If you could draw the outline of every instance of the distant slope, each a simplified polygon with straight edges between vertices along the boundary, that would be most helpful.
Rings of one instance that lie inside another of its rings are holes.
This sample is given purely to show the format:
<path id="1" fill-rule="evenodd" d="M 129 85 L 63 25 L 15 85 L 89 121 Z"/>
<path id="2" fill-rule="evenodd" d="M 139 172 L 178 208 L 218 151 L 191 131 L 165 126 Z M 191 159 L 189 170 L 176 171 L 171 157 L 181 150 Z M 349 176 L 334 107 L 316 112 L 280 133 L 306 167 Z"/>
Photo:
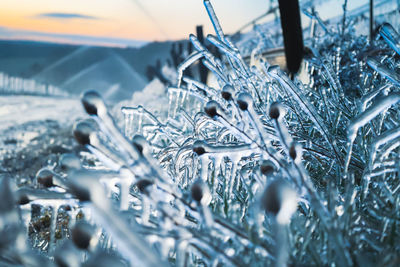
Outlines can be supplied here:
<path id="1" fill-rule="evenodd" d="M 103 53 L 114 52 L 119 55 L 141 75 L 145 75 L 146 69 L 148 65 L 155 65 L 157 60 L 164 62 L 170 58 L 170 51 L 173 43 L 172 41 L 162 42 L 153 42 L 139 48 L 120 48 L 104 47 L 82 46 L 63 44 L 39 42 L 27 41 L 0 40 L 0 71 L 11 75 L 25 78 L 40 77 L 46 76 L 42 72 L 49 72 L 49 68 L 54 64 L 60 64 L 60 62 L 65 61 L 75 52 L 79 55 L 84 51 L 90 51 L 91 55 L 99 60 L 106 58 Z M 79 65 L 83 60 L 75 56 L 78 62 L 71 62 L 76 66 L 81 70 L 85 68 Z M 90 58 L 90 55 L 85 55 L 85 57 Z M 93 57 L 90 61 L 93 63 Z M 67 67 L 72 69 L 72 66 Z"/>
<path id="2" fill-rule="evenodd" d="M 104 59 L 95 63 L 72 76 L 59 87 L 63 88 L 73 94 L 79 94 L 86 90 L 91 89 L 95 90 L 102 94 L 108 101 L 114 103 L 125 99 L 129 99 L 135 91 L 141 90 L 146 84 L 145 78 L 138 74 L 125 60 L 115 53 L 110 53 L 107 58 Z"/>
<path id="3" fill-rule="evenodd" d="M 123 58 L 140 74 L 144 76 L 146 75 L 146 69 L 148 65 L 155 65 L 158 59 L 162 63 L 170 59 L 170 52 L 173 42 L 152 42 L 138 49 L 126 48 L 128 49 L 115 49 L 114 51 L 119 54 Z"/>
<path id="4" fill-rule="evenodd" d="M 10 75 L 25 78 L 29 78 L 40 72 L 46 67 L 67 55 L 71 53 L 78 48 L 77 46 L 58 44 L 37 42 L 25 41 L 11 41 L 0 40 L 0 71 Z"/>
<path id="5" fill-rule="evenodd" d="M 77 95 L 86 90 L 91 89 L 98 90 L 108 102 L 114 102 L 130 98 L 134 92 L 142 89 L 147 84 L 146 70 L 149 65 L 155 66 L 158 60 L 162 64 L 171 58 L 170 53 L 173 42 L 153 42 L 139 48 L 122 48 L 102 47 L 69 45 L 24 41 L 0 41 L 0 71 L 12 76 L 33 79 L 40 83 L 53 85 L 60 88 L 73 95 Z"/>
<path id="6" fill-rule="evenodd" d="M 32 77 L 34 79 L 41 82 L 46 82 L 57 86 L 61 85 L 72 76 L 80 72 L 94 64 L 110 56 L 112 52 L 111 50 L 106 48 L 100 47 L 93 47 L 81 46 L 57 61 L 47 67 L 39 73 Z"/>

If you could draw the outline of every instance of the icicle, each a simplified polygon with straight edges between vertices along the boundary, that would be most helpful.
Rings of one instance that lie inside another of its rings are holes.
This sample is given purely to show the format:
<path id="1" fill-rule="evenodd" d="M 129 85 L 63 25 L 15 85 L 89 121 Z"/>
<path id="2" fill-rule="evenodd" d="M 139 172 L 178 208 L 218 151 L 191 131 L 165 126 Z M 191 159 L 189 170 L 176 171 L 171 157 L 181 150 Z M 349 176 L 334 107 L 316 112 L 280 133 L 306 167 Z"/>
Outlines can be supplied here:
<path id="1" fill-rule="evenodd" d="M 376 116 L 385 111 L 395 104 L 400 100 L 400 93 L 393 93 L 378 100 L 362 113 L 352 120 L 349 125 L 347 132 L 348 143 L 347 146 L 347 156 L 345 162 L 345 172 L 346 174 L 350 163 L 352 148 L 354 141 L 357 135 L 358 129 L 362 127 L 376 117 Z"/>
<path id="2" fill-rule="evenodd" d="M 387 23 L 383 23 L 381 27 L 379 28 L 379 32 L 380 34 L 389 45 L 392 49 L 396 51 L 396 53 L 400 55 L 400 36 L 398 32 L 393 28 L 391 24 Z"/>
<path id="3" fill-rule="evenodd" d="M 398 87 L 400 86 L 400 77 L 397 73 L 392 70 L 391 70 L 374 58 L 368 58 L 367 60 L 367 64 L 373 69 L 385 78 L 387 79 L 391 82 Z"/>
<path id="4" fill-rule="evenodd" d="M 345 99 L 344 92 L 342 88 L 339 80 L 331 65 L 326 59 L 324 60 L 317 50 L 311 47 L 309 47 L 309 51 L 311 51 L 313 58 L 312 63 L 316 64 L 318 68 L 322 68 L 324 70 L 323 74 L 326 78 L 328 83 L 333 90 L 334 91 L 332 95 L 335 101 L 338 103 L 342 101 Z"/>
<path id="5" fill-rule="evenodd" d="M 253 140 L 244 132 L 240 130 L 236 127 L 230 123 L 231 120 L 225 113 L 216 101 L 210 101 L 206 104 L 205 109 L 205 113 L 210 117 L 232 132 L 231 133 L 241 139 L 247 143 L 253 143 Z"/>
<path id="6" fill-rule="evenodd" d="M 130 188 L 135 179 L 133 175 L 127 168 L 124 168 L 120 170 L 120 178 L 121 176 L 120 183 L 120 210 L 128 210 L 129 208 L 130 201 L 129 200 L 130 196 L 129 191 L 130 193 Z"/>
<path id="7" fill-rule="evenodd" d="M 85 92 L 82 98 L 82 103 L 87 113 L 93 117 L 99 125 L 102 131 L 106 133 L 109 139 L 113 141 L 118 147 L 121 152 L 127 155 L 125 159 L 134 160 L 138 158 L 138 153 L 133 148 L 127 139 L 121 134 L 112 118 L 109 114 L 101 97 L 97 92 L 93 91 L 89 91 Z"/>
<path id="8" fill-rule="evenodd" d="M 233 58 L 239 66 L 240 69 L 243 74 L 247 77 L 249 77 L 249 73 L 239 52 L 237 49 L 233 49 L 226 44 L 222 41 L 220 41 L 215 37 L 212 35 L 208 35 L 207 38 L 208 40 L 224 53 L 229 56 Z"/>
<path id="9" fill-rule="evenodd" d="M 255 112 L 253 100 L 250 94 L 246 93 L 240 93 L 237 97 L 236 101 L 238 105 L 239 109 L 241 109 L 244 113 L 248 114 L 249 118 L 257 132 L 259 137 L 260 137 L 262 145 L 265 146 L 272 140 L 277 140 L 278 138 L 271 134 L 267 133 L 259 115 Z"/>
<path id="10" fill-rule="evenodd" d="M 238 161 L 240 160 L 240 156 L 234 155 L 230 155 L 228 156 L 232 162 L 232 165 L 231 174 L 228 181 L 228 186 L 229 187 L 225 188 L 225 193 L 226 197 L 228 200 L 227 202 L 229 206 L 232 202 L 234 197 L 233 195 L 233 191 L 235 182 L 237 175 Z"/>
<path id="11" fill-rule="evenodd" d="M 394 140 L 390 143 L 387 144 L 380 149 L 380 155 L 377 161 L 380 162 L 386 157 L 396 148 L 400 146 L 400 139 L 395 139 L 397 140 Z"/>
<path id="12" fill-rule="evenodd" d="M 271 104 L 269 112 L 269 116 L 273 119 L 275 128 L 278 134 L 281 143 L 286 151 L 286 154 L 289 155 L 289 148 L 293 141 L 290 135 L 289 134 L 287 129 L 283 122 L 283 117 L 285 116 L 285 112 L 281 104 L 275 102 Z"/>
<path id="13" fill-rule="evenodd" d="M 176 116 L 175 103 L 178 101 L 179 91 L 175 90 L 170 90 L 170 88 L 168 88 L 168 120 L 171 120 L 175 118 Z"/>
<path id="14" fill-rule="evenodd" d="M 201 83 L 202 82 L 197 81 L 185 76 L 183 79 L 186 83 L 191 84 L 197 87 L 198 88 L 197 90 L 201 89 L 200 90 L 200 92 L 204 92 L 205 94 L 205 96 L 211 97 L 215 97 L 219 95 L 217 91 L 213 88 L 210 87 L 205 84 Z"/>
<path id="15" fill-rule="evenodd" d="M 86 121 L 82 121 L 75 124 L 73 130 L 74 136 L 78 143 L 84 146 L 96 156 L 103 164 L 111 169 L 116 171 L 120 169 L 125 164 L 123 159 L 119 156 L 115 156 L 114 151 L 103 145 L 99 139 L 94 129 L 92 124 L 91 124 Z"/>
<path id="16" fill-rule="evenodd" d="M 124 115 L 124 133 L 126 137 L 130 138 L 132 134 L 133 120 L 133 116 L 129 113 L 125 113 L 125 109 L 124 111 L 121 107 L 121 111 Z"/>
<path id="17" fill-rule="evenodd" d="M 207 156 L 203 156 L 201 157 L 200 158 L 200 177 L 203 182 L 206 183 L 208 179 L 208 169 L 209 161 Z"/>
<path id="18" fill-rule="evenodd" d="M 156 178 L 155 181 L 157 185 L 165 191 L 170 193 L 176 197 L 181 197 L 180 193 L 177 189 L 173 187 L 173 185 L 169 179 L 169 177 L 165 175 L 163 171 L 158 166 L 157 161 L 152 157 L 151 150 L 145 138 L 139 135 L 135 135 L 132 140 L 132 142 L 137 149 L 140 152 L 142 156 L 141 160 L 143 164 L 149 169 L 147 170 L 142 166 L 141 168 L 145 170 L 145 175 L 152 179 Z M 128 177 L 130 175 L 128 171 L 127 173 Z M 129 181 L 133 181 L 131 177 Z"/>
<path id="19" fill-rule="evenodd" d="M 292 96 L 293 98 L 306 113 L 310 118 L 313 122 L 324 138 L 329 144 L 335 153 L 339 158 L 337 150 L 331 139 L 331 136 L 324 123 L 322 119 L 315 110 L 314 106 L 309 102 L 289 79 L 281 71 L 276 68 L 272 69 L 270 68 L 269 74 L 277 80 L 284 87 L 288 94 Z"/>
<path id="20" fill-rule="evenodd" d="M 192 184 L 191 188 L 191 192 L 192 200 L 193 198 L 196 202 L 199 208 L 203 218 L 205 225 L 209 228 L 213 227 L 214 222 L 212 216 L 212 215 L 208 207 L 209 204 L 212 198 L 209 192 L 207 185 L 201 180 L 197 180 Z"/>
<path id="21" fill-rule="evenodd" d="M 400 137 L 400 127 L 398 127 L 391 130 L 389 130 L 385 132 L 376 138 L 374 140 L 371 145 L 369 153 L 370 153 L 369 166 L 369 170 L 370 168 L 371 172 L 374 167 L 374 162 L 376 155 L 377 151 L 381 145 L 390 143 L 391 141 Z"/>
<path id="22" fill-rule="evenodd" d="M 52 205 L 52 213 L 50 223 L 50 229 L 49 248 L 49 252 L 51 255 L 54 251 L 56 247 L 56 241 L 55 237 L 57 224 L 58 210 L 60 206 L 60 204 L 56 204 Z"/>
<path id="23" fill-rule="evenodd" d="M 90 176 L 85 173 L 75 171 L 71 174 L 70 185 L 71 191 L 82 201 L 90 201 L 92 204 L 91 208 L 93 211 L 95 216 L 104 229 L 110 233 L 118 245 L 121 253 L 133 264 L 141 263 L 145 266 L 163 266 L 167 265 L 161 261 L 156 253 L 137 235 L 133 231 L 137 232 L 138 230 L 133 228 L 125 222 L 121 216 L 113 210 L 111 204 L 105 196 L 104 190 L 94 177 Z"/>
<path id="24" fill-rule="evenodd" d="M 225 36 L 223 32 L 222 28 L 216 15 L 213 7 L 210 1 L 208 0 L 204 0 L 204 5 L 206 9 L 210 19 L 213 25 L 215 31 L 219 39 L 224 42 L 225 40 Z"/>
<path id="25" fill-rule="evenodd" d="M 276 254 L 276 266 L 285 266 L 288 259 L 287 244 L 287 233 L 286 226 L 290 221 L 292 214 L 296 211 L 297 207 L 297 195 L 295 191 L 283 180 L 279 179 L 272 182 L 268 185 L 263 195 L 261 200 L 261 204 L 267 213 L 273 214 L 275 219 L 275 224 Z"/>
<path id="26" fill-rule="evenodd" d="M 204 66 L 208 68 L 213 74 L 224 82 L 226 83 L 227 82 L 227 78 L 223 76 L 225 75 L 215 67 L 211 62 L 207 60 L 204 60 L 202 61 Z"/>
<path id="27" fill-rule="evenodd" d="M 188 68 L 191 65 L 202 57 L 204 56 L 204 52 L 200 51 L 199 52 L 195 52 L 193 53 L 184 61 L 178 66 L 178 79 L 177 86 L 178 88 L 181 86 L 181 82 L 184 70 Z"/>
<path id="28" fill-rule="evenodd" d="M 69 215 L 69 219 L 68 228 L 71 229 L 75 225 L 77 216 L 81 210 L 76 206 L 70 206 L 71 210 L 70 208 Z"/>
<path id="29" fill-rule="evenodd" d="M 391 85 L 387 84 L 385 84 L 377 89 L 365 95 L 361 98 L 360 113 L 364 112 L 367 106 L 368 102 L 375 98 L 379 93 L 387 91 L 391 88 Z"/>
<path id="30" fill-rule="evenodd" d="M 190 34 L 189 38 L 195 49 L 199 51 L 199 52 L 203 52 L 206 59 L 207 59 L 211 62 L 213 66 L 216 66 L 220 71 L 225 72 L 224 70 L 225 70 L 219 59 L 218 59 L 211 54 L 208 49 L 203 46 L 199 41 L 196 36 L 195 36 L 192 34 Z"/>
<path id="31" fill-rule="evenodd" d="M 241 58 L 240 54 L 238 51 L 234 50 L 231 49 L 228 45 L 223 42 L 223 40 L 219 40 L 214 36 L 210 34 L 207 37 L 208 40 L 225 54 L 229 56 L 230 56 L 236 60 L 240 60 Z"/>
<path id="32" fill-rule="evenodd" d="M 136 107 L 127 107 L 125 106 L 121 108 L 125 110 L 125 112 L 133 113 L 131 114 L 138 113 L 139 115 L 139 130 L 136 132 L 142 132 L 143 118 L 144 117 L 154 125 L 158 131 L 166 135 L 170 141 L 176 144 L 175 139 L 173 136 L 176 132 L 166 125 L 160 122 L 153 114 L 143 107 L 143 106 L 140 105 Z M 183 94 L 189 93 L 187 91 L 183 90 L 182 89 Z M 184 101 L 184 97 L 182 97 L 182 102 Z M 181 103 L 181 106 L 183 106 L 183 103 Z"/>
<path id="33" fill-rule="evenodd" d="M 348 133 L 349 139 L 353 139 L 354 137 L 357 133 L 358 129 L 362 127 L 373 119 L 382 112 L 388 109 L 393 105 L 397 103 L 400 99 L 400 93 L 393 93 L 389 95 L 384 97 L 383 97 L 373 104 L 361 114 L 352 120 L 348 128 Z"/>

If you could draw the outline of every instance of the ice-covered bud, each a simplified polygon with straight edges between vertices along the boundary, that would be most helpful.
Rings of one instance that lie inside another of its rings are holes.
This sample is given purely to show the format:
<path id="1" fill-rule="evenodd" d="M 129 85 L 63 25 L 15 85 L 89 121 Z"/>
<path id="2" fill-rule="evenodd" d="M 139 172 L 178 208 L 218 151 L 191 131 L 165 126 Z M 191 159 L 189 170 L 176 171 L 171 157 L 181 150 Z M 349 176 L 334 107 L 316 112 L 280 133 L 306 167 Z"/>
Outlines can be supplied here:
<path id="1" fill-rule="evenodd" d="M 106 114 L 107 110 L 104 102 L 102 98 L 99 93 L 95 92 L 97 91 L 90 91 L 84 92 L 83 97 L 82 95 L 81 101 L 84 107 L 84 108 L 89 115 L 94 115 L 102 117 L 101 116 L 105 114 Z"/>
<path id="2" fill-rule="evenodd" d="M 17 197 L 17 203 L 20 205 L 24 205 L 28 204 L 31 200 L 29 198 L 27 194 L 18 192 Z"/>
<path id="3" fill-rule="evenodd" d="M 191 188 L 191 193 L 192 199 L 193 199 L 198 202 L 200 202 L 203 196 L 203 192 L 201 187 L 197 184 L 193 184 Z"/>
<path id="4" fill-rule="evenodd" d="M 233 86 L 231 84 L 227 84 L 222 88 L 221 95 L 224 99 L 228 101 L 232 100 L 235 91 Z"/>
<path id="5" fill-rule="evenodd" d="M 146 179 L 141 179 L 135 184 L 140 192 L 145 194 L 149 194 L 149 188 L 154 185 L 154 182 L 150 180 Z"/>
<path id="6" fill-rule="evenodd" d="M 216 116 L 218 113 L 218 111 L 219 107 L 217 102 L 213 100 L 210 101 L 206 103 L 204 110 L 207 115 L 212 118 Z"/>
<path id="7" fill-rule="evenodd" d="M 146 139 L 141 135 L 135 135 L 132 139 L 132 143 L 133 145 L 141 155 L 145 154 L 149 152 L 148 149 L 148 144 Z"/>
<path id="8" fill-rule="evenodd" d="M 94 130 L 91 124 L 86 121 L 82 121 L 77 123 L 76 123 L 73 128 L 73 134 L 77 142 L 82 145 L 86 145 L 90 144 L 90 136 L 94 131 Z"/>
<path id="9" fill-rule="evenodd" d="M 36 179 L 36 183 L 41 185 L 47 188 L 56 186 L 58 187 L 65 188 L 67 187 L 64 179 L 50 169 L 48 168 L 41 168 L 37 173 L 35 179 Z"/>
<path id="10" fill-rule="evenodd" d="M 245 92 L 241 93 L 240 93 L 237 98 L 237 103 L 240 109 L 244 111 L 248 109 L 249 107 L 253 105 L 253 100 L 250 94 Z"/>
<path id="11" fill-rule="evenodd" d="M 285 110 L 281 103 L 277 102 L 275 102 L 271 104 L 269 110 L 269 115 L 271 118 L 272 119 L 277 120 L 283 118 L 285 114 Z"/>
<path id="12" fill-rule="evenodd" d="M 96 233 L 96 229 L 91 225 L 86 222 L 81 221 L 76 224 L 72 230 L 72 240 L 76 246 L 80 249 L 87 249 L 89 250 L 95 246 L 97 242 Z"/>
<path id="13" fill-rule="evenodd" d="M 42 168 L 44 169 L 39 170 L 37 174 L 36 175 L 36 179 L 38 183 L 46 187 L 50 187 L 54 186 L 53 181 L 53 179 L 54 173 L 50 170 L 46 168 Z"/>
<path id="14" fill-rule="evenodd" d="M 81 163 L 79 157 L 78 158 L 75 154 L 69 153 L 65 154 L 64 154 L 60 157 L 59 164 L 59 165 L 62 171 L 66 171 L 74 169 L 80 169 L 81 167 Z"/>
<path id="15" fill-rule="evenodd" d="M 193 147 L 193 152 L 194 152 L 199 156 L 204 155 L 202 154 L 206 153 L 205 146 L 207 145 L 203 142 L 205 141 L 198 140 L 194 142 Z"/>
<path id="16" fill-rule="evenodd" d="M 268 160 L 263 160 L 260 165 L 260 171 L 263 175 L 267 175 L 267 176 L 272 174 L 275 170 L 275 166 L 272 161 Z"/>
<path id="17" fill-rule="evenodd" d="M 297 208 L 297 194 L 287 183 L 287 182 L 281 179 L 277 179 L 270 183 L 267 187 L 263 194 L 262 199 L 262 205 L 266 212 L 274 215 L 276 219 L 279 224 L 286 224 L 290 222 L 290 218 Z"/>
<path id="18" fill-rule="evenodd" d="M 296 162 L 300 162 L 302 157 L 302 147 L 298 144 L 293 142 L 290 146 L 289 151 L 289 155 L 292 160 Z"/>
<path id="19" fill-rule="evenodd" d="M 399 55 L 400 53 L 400 36 L 399 34 L 392 25 L 386 22 L 384 22 L 379 28 L 379 32 L 380 34 L 389 45 L 392 49 L 394 49 Z"/>
<path id="20" fill-rule="evenodd" d="M 65 205 L 64 208 L 65 211 L 71 211 L 72 209 L 70 205 Z"/>
<path id="21" fill-rule="evenodd" d="M 191 187 L 191 195 L 192 199 L 196 201 L 198 203 L 204 205 L 208 205 L 211 200 L 211 196 L 209 192 L 209 190 L 206 184 L 205 184 L 200 180 L 198 180 L 194 182 Z"/>

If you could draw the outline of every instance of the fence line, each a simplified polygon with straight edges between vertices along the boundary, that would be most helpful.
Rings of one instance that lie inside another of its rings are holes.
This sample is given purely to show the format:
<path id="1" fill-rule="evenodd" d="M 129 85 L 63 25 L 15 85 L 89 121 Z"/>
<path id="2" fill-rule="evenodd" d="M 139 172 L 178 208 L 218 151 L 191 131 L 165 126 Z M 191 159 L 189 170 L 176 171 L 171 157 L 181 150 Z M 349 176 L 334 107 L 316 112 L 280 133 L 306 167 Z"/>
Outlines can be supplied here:
<path id="1" fill-rule="evenodd" d="M 46 83 L 39 82 L 35 80 L 31 79 L 27 79 L 15 76 L 12 76 L 2 72 L 0 72 L 0 94 L 5 94 L 26 95 L 24 94 L 33 95 L 60 96 L 68 96 L 69 94 L 60 88 Z"/>

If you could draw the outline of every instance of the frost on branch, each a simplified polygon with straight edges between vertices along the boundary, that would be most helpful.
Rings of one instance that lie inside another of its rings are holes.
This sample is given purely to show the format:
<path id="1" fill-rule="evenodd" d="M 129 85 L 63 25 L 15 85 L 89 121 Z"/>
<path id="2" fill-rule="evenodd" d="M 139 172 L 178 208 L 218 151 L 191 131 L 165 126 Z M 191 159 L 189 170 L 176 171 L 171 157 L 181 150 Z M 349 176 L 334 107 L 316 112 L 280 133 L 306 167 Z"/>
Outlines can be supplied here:
<path id="1" fill-rule="evenodd" d="M 355 16 L 343 31 L 325 24 L 314 11 L 304 10 L 313 24 L 308 41 L 301 73 L 292 80 L 279 66 L 271 66 L 261 55 L 266 36 L 254 37 L 248 44 L 244 41 L 235 42 L 224 34 L 210 1 L 205 0 L 204 4 L 216 32 L 206 38 L 223 54 L 222 58 L 216 57 L 192 35 L 188 37 L 196 50 L 178 68 L 176 85 L 168 88 L 169 105 L 166 119 L 159 118 L 142 106 L 124 106 L 121 111 L 125 118 L 125 135 L 121 132 L 100 95 L 93 90 L 82 95 L 82 103 L 90 118 L 75 124 L 73 135 L 82 147 L 79 159 L 72 155 L 64 155 L 57 166 L 39 169 L 32 188 L 13 188 L 5 177 L 1 181 L 0 229 L 3 233 L 0 262 L 8 263 L 69 266 L 128 266 L 242 266 L 295 265 L 314 266 L 398 265 L 399 196 L 399 77 L 399 35 L 394 26 L 385 23 L 377 30 L 380 37 L 371 42 L 354 31 Z M 186 76 L 184 70 L 199 60 L 218 80 L 212 87 Z M 250 66 L 243 53 L 255 42 L 259 42 L 253 49 L 254 66 Z M 45 256 L 37 256 L 27 244 L 17 241 L 27 235 L 33 248 L 38 248 Z M 36 229 L 38 220 L 44 229 Z"/>

